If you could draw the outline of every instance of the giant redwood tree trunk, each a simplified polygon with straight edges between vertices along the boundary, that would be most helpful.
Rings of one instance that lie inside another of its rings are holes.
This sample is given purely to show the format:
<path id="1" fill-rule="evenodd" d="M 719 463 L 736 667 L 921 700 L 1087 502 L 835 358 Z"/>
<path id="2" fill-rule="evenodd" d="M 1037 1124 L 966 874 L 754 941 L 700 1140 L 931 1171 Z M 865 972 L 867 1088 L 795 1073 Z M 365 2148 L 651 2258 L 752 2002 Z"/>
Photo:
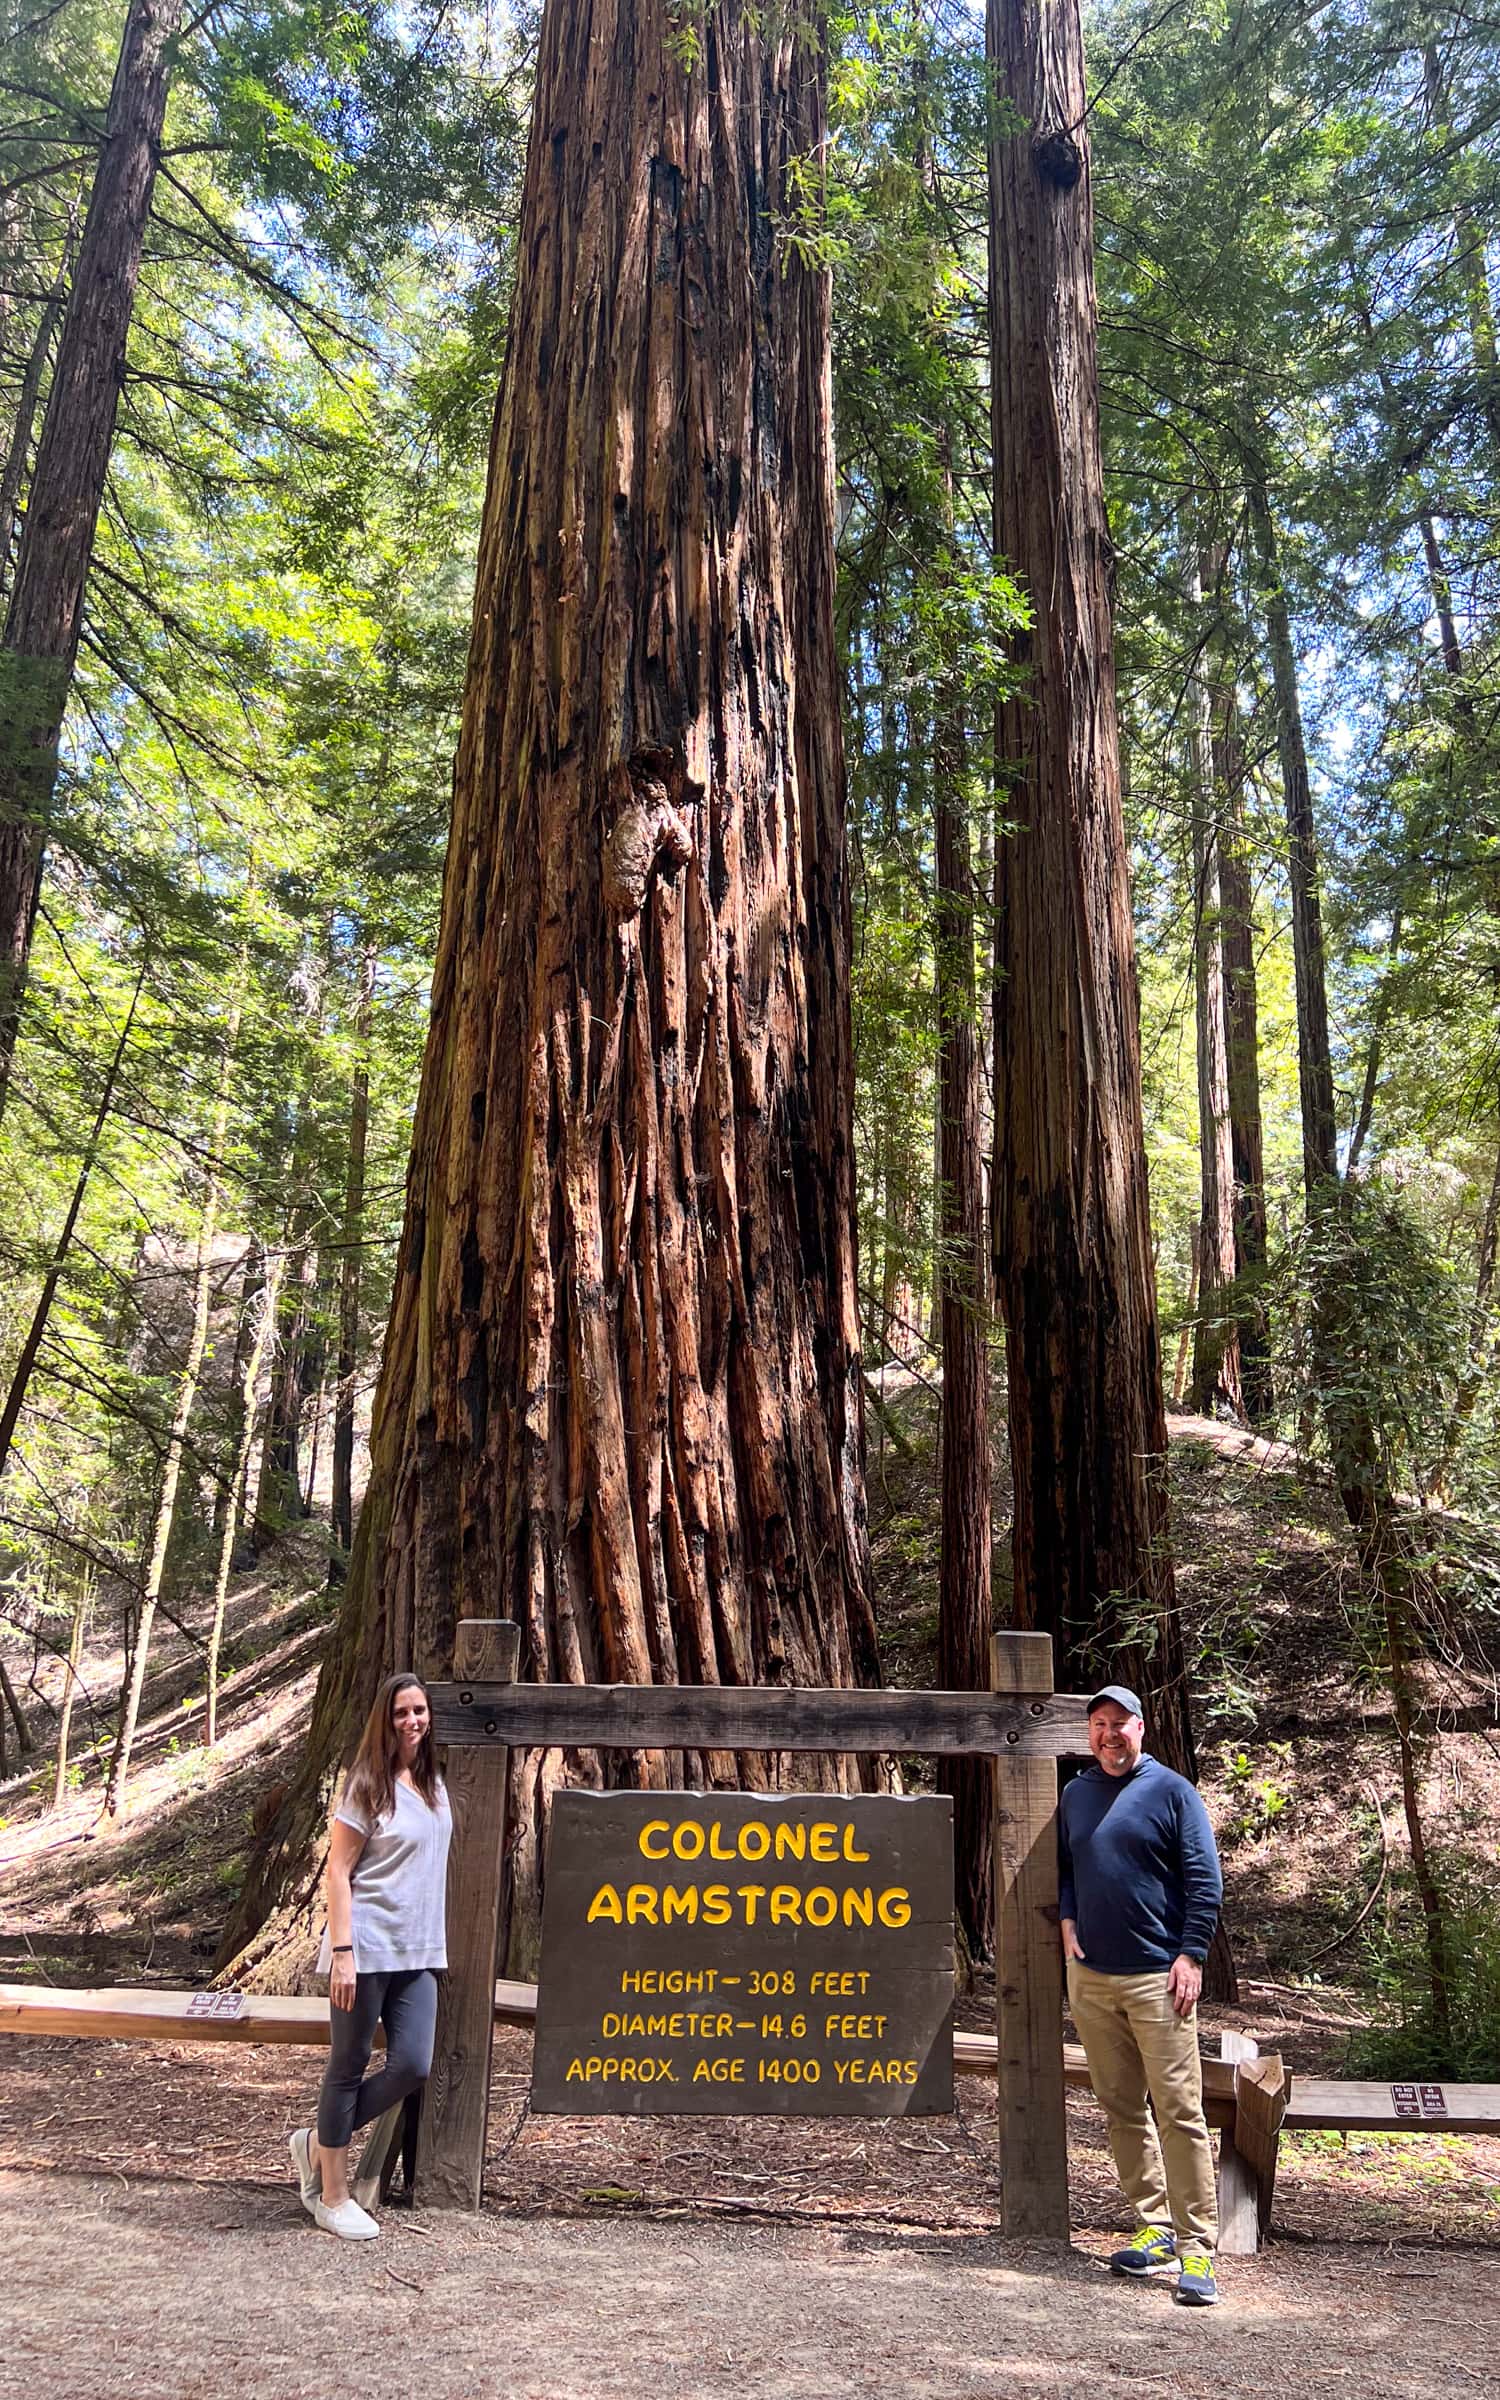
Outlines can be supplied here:
<path id="1" fill-rule="evenodd" d="M 1025 689 L 1000 709 L 997 753 L 1010 829 L 996 846 L 996 1157 L 992 1193 L 996 1291 L 1006 1316 L 1017 1621 L 1053 1634 L 1060 1684 L 1085 1689 L 1107 1669 L 1144 1689 L 1154 1753 L 1190 1773 L 1193 1751 L 1168 1532 L 1165 1419 L 1148 1215 L 1132 920 L 1121 807 L 1109 586 L 1111 559 L 1099 454 L 1092 223 L 1081 29 L 1075 0 L 988 0 L 987 35 L 1002 111 L 990 144 L 990 209 L 996 553 L 1023 577 L 1034 615 Z"/>
<path id="2" fill-rule="evenodd" d="M 822 67 L 808 19 L 725 0 L 687 21 L 667 0 L 547 0 L 519 240 L 520 267 L 493 443 L 428 1048 L 415 1123 L 405 1229 L 372 1434 L 372 1463 L 337 1643 L 319 1691 L 312 1752 L 274 1834 L 281 1860 L 304 1854 L 319 1795 L 382 1668 L 445 1669 L 459 1617 L 509 1615 L 522 1625 L 522 1673 L 535 1678 L 843 1684 L 878 1673 L 868 1585 L 856 1296 L 844 779 L 834 638 L 828 285 L 793 234 L 824 143 Z M 564 1773 L 557 1755 L 515 1761 L 513 1896 L 529 1917 L 546 1789 Z M 715 1754 L 681 1762 L 690 1782 L 765 1784 L 777 1762 Z M 243 1935 L 275 1894 L 270 1857 L 234 1930 Z M 662 1763 L 637 1757 L 623 1771 L 651 1781 Z"/>
<path id="3" fill-rule="evenodd" d="M 30 956 L 60 733 L 79 640 L 85 586 L 112 443 L 129 326 L 154 185 L 181 0 L 130 0 L 90 202 L 73 277 L 28 499 L 0 654 L 0 1110 L 4 1105 Z"/>

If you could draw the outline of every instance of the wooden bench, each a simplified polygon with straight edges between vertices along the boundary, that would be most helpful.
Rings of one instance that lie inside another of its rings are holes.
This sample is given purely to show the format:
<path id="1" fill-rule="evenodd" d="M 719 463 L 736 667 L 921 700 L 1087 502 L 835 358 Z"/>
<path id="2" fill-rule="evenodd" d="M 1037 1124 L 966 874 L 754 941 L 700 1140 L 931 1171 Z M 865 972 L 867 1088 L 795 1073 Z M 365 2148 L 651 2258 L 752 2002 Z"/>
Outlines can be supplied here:
<path id="1" fill-rule="evenodd" d="M 1249 2036 L 1224 2034 L 1221 2058 L 1203 2061 L 1205 2115 L 1220 2137 L 1220 2246 L 1225 2255 L 1251 2255 L 1270 2226 L 1280 2134 L 1285 2131 L 1500 2133 L 1500 2085 L 1395 2085 L 1290 2076 L 1278 2053 L 1261 2056 Z M 325 1998 L 242 1994 L 239 2014 L 224 2018 L 189 2013 L 196 1995 L 188 1991 L 117 1988 L 82 1990 L 0 1983 L 0 2034 L 134 2040 L 207 2041 L 319 2046 L 328 2041 L 329 2003 Z M 356 2189 L 370 2199 L 390 2176 L 411 2129 L 398 2108 L 371 2130 Z M 954 2034 L 954 2072 L 993 2078 L 996 2071 L 996 2037 L 961 2029 Z M 536 1985 L 501 1979 L 494 1986 L 494 2022 L 529 2026 L 536 2015 Z M 1070 2088 L 1089 2092 L 1091 2085 L 1082 2047 L 1064 2044 L 1064 2081 Z"/>

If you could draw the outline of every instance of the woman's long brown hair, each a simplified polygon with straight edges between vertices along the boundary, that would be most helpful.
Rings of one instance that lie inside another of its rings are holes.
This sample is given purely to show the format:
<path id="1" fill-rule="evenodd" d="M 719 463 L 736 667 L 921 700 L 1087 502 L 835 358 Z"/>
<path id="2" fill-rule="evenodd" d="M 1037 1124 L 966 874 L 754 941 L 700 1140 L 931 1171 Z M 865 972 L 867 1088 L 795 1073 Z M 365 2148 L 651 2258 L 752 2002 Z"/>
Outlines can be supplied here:
<path id="1" fill-rule="evenodd" d="M 409 1672 L 390 1675 L 381 1684 L 366 1721 L 344 1788 L 344 1801 L 373 1824 L 392 1813 L 399 1751 L 393 1720 L 394 1703 L 399 1692 L 415 1687 L 432 1703 L 423 1679 Z M 438 1780 L 430 1722 L 411 1768 L 412 1782 L 429 1808 L 436 1807 Z"/>

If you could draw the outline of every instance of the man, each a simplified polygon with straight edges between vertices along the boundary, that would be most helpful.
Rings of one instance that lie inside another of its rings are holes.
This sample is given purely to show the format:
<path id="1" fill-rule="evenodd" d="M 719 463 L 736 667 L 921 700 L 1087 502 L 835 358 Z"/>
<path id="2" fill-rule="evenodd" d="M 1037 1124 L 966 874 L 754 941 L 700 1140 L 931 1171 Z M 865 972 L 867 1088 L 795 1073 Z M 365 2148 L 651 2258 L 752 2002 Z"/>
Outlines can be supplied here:
<path id="1" fill-rule="evenodd" d="M 1197 1789 L 1145 1752 L 1142 1703 L 1132 1689 L 1112 1683 L 1095 1692 L 1088 1704 L 1088 1742 L 1095 1764 L 1065 1787 L 1060 1810 L 1060 1922 L 1071 2011 L 1087 2057 L 1093 2088 L 1107 2115 L 1115 2167 L 1137 2216 L 1137 2232 L 1108 2262 L 1116 2274 L 1139 2277 L 1176 2271 L 1175 2299 L 1196 2307 L 1216 2303 L 1217 2198 L 1212 2149 L 1204 2115 L 1196 2016 L 1203 1966 L 1222 1900 L 1222 1878 L 1211 1826 Z"/>

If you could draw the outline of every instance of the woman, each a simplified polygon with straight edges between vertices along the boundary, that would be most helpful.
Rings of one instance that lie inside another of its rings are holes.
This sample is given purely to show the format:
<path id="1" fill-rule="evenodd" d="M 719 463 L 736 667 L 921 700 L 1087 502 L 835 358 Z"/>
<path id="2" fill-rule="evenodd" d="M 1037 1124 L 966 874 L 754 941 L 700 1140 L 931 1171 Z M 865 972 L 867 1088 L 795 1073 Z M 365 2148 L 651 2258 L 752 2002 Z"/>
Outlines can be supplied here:
<path id="1" fill-rule="evenodd" d="M 290 2145 L 303 2203 L 321 2228 L 344 2239 L 373 2239 L 378 2225 L 348 2192 L 348 2150 L 353 2130 L 375 2119 L 425 2081 L 432 2061 L 438 1972 L 446 1967 L 445 1908 L 446 1869 L 452 1822 L 447 1796 L 434 1764 L 428 1692 L 416 1676 L 396 1673 L 383 1683 L 368 1718 L 333 1822 L 326 1879 L 327 1925 L 318 1964 L 330 1977 L 330 2055 L 319 2099 L 316 2128 L 293 2132 Z M 382 2070 L 366 2077 L 377 2021 L 385 2024 L 386 2056 Z"/>

